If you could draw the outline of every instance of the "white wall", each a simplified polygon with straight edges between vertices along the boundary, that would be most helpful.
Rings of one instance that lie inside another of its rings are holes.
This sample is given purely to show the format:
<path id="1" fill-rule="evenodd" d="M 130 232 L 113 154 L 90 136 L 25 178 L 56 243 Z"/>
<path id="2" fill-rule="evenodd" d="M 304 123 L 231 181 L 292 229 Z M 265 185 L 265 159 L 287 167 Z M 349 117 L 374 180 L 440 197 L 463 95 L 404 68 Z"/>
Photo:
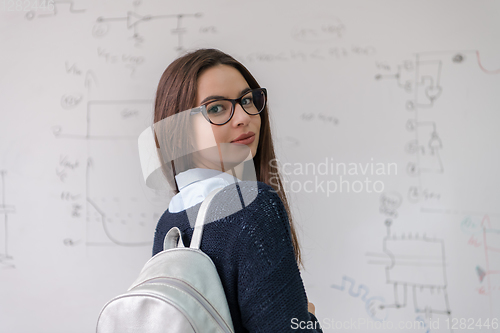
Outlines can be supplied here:
<path id="1" fill-rule="evenodd" d="M 0 196 L 0 332 L 93 332 L 98 314 L 105 302 L 127 289 L 151 254 L 154 228 L 170 197 L 148 189 L 143 182 L 137 152 L 137 136 L 151 121 L 152 104 L 158 80 L 166 67 L 182 51 L 203 47 L 218 47 L 243 62 L 268 91 L 277 152 L 286 174 L 306 267 L 302 274 L 306 290 L 326 331 L 332 320 L 374 321 L 439 321 L 442 332 L 450 318 L 483 319 L 499 317 L 500 311 L 500 190 L 500 138 L 498 127 L 500 120 L 500 2 L 494 1 L 135 1 L 55 3 L 55 10 L 19 11 L 8 0 L 0 13 L 0 43 L 2 47 L 0 67 L 0 168 L 3 172 Z M 343 163 L 355 175 L 335 173 L 336 163 Z M 395 307 L 395 296 L 402 305 L 407 291 L 406 306 Z M 346 192 L 348 184 L 360 193 Z"/>

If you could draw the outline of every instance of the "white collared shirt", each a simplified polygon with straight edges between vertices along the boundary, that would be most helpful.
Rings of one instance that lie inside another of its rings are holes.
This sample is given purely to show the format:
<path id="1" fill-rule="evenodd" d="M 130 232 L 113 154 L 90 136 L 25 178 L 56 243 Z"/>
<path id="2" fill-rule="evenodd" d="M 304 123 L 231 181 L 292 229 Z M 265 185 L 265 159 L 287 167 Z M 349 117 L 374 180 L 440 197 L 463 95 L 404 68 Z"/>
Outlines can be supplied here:
<path id="1" fill-rule="evenodd" d="M 210 192 L 217 188 L 221 188 L 241 180 L 233 176 L 218 170 L 199 168 L 193 168 L 180 173 L 175 177 L 180 192 L 173 196 L 170 202 L 168 210 L 172 213 L 180 212 L 197 204 L 203 201 Z"/>

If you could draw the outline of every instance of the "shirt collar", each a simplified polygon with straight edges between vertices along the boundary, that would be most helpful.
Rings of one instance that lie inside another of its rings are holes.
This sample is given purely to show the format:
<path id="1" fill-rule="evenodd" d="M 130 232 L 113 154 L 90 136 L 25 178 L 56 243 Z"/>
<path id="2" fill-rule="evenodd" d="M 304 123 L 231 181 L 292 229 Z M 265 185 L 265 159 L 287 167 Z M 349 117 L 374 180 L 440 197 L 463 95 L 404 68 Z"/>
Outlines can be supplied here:
<path id="1" fill-rule="evenodd" d="M 212 169 L 198 168 L 193 168 L 182 172 L 176 175 L 175 177 L 179 191 L 196 182 L 215 177 L 224 179 L 231 184 L 237 181 L 242 181 L 238 179 L 238 178 L 221 171 Z"/>

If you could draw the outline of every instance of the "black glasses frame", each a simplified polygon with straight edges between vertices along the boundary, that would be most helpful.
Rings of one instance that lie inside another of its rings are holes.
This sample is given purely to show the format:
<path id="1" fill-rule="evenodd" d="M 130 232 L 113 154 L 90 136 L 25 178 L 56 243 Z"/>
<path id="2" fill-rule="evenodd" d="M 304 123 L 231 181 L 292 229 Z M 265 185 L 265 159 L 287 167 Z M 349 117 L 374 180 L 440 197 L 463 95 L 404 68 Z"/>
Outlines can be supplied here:
<path id="1" fill-rule="evenodd" d="M 245 112 L 250 115 L 256 115 L 261 113 L 265 108 L 267 104 L 267 88 L 257 88 L 246 92 L 239 97 L 235 99 L 231 99 L 223 98 L 211 100 L 204 103 L 199 107 L 195 108 L 191 110 L 190 115 L 194 115 L 201 112 L 206 120 L 210 122 L 211 124 L 221 126 L 229 122 L 232 118 L 234 114 L 236 103 L 240 104 Z M 207 114 L 206 105 L 217 101 L 229 101 L 232 103 L 231 114 L 228 120 L 222 124 L 218 124 L 211 121 Z M 249 113 L 241 103 L 242 99 L 250 92 L 253 94 L 263 90 L 265 99 L 264 107 L 257 113 L 253 114 Z"/>

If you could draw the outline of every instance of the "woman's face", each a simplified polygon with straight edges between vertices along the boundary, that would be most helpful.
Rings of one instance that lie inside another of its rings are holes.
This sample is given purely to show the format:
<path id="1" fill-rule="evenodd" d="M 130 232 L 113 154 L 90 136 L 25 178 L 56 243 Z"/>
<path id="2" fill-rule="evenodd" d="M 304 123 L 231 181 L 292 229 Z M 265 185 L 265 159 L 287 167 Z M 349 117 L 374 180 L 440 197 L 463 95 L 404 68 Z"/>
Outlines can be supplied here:
<path id="1" fill-rule="evenodd" d="M 195 157 L 195 162 L 200 167 L 221 169 L 221 157 L 226 170 L 248 159 L 253 158 L 257 151 L 261 122 L 260 114 L 250 115 L 245 112 L 240 104 L 236 103 L 233 116 L 230 121 L 223 125 L 213 125 L 206 120 L 201 113 L 194 115 L 192 122 L 194 131 L 195 143 L 200 154 Z M 233 67 L 226 65 L 218 65 L 204 70 L 198 78 L 197 86 L 196 107 L 211 99 L 211 96 L 219 96 L 232 99 L 240 97 L 244 91 L 250 89 L 248 84 L 239 71 Z M 233 143 L 237 138 L 248 133 L 254 133 L 254 140 L 250 143 Z M 204 149 L 212 147 L 212 149 Z"/>

